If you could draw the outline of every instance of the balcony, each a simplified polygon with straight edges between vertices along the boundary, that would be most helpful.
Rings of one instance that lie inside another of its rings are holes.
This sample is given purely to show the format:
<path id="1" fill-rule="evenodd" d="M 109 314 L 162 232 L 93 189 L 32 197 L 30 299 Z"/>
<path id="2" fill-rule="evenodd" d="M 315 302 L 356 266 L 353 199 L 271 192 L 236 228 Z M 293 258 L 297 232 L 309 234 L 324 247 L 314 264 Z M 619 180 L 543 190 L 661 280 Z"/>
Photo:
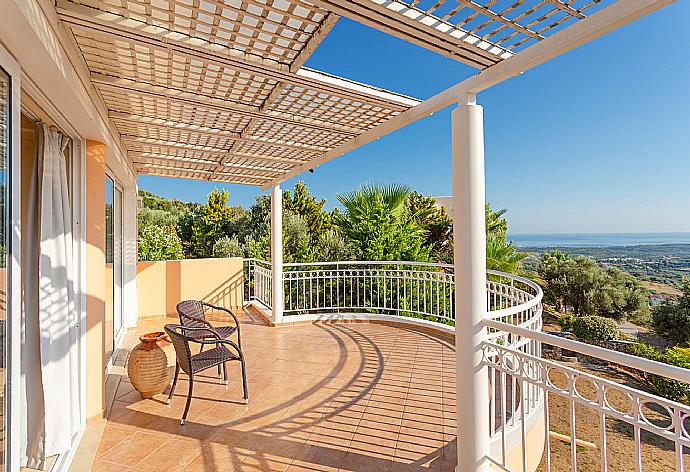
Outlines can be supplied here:
<path id="1" fill-rule="evenodd" d="M 452 266 L 401 262 L 356 262 L 285 264 L 283 275 L 285 310 L 281 322 L 271 321 L 271 273 L 266 262 L 249 259 L 242 268 L 247 305 L 239 312 L 248 373 L 250 403 L 242 403 L 239 367 L 232 365 L 226 387 L 212 371 L 197 384 L 186 426 L 180 425 L 186 390 L 184 375 L 169 406 L 163 397 L 143 400 L 125 376 L 120 382 L 97 448 L 74 466 L 92 470 L 279 471 L 454 471 L 457 463 L 456 435 L 458 418 L 457 369 L 453 327 L 455 284 Z M 690 415 L 689 408 L 594 374 L 586 366 L 572 367 L 542 357 L 542 343 L 552 344 L 652 373 L 675 377 L 686 375 L 673 368 L 542 333 L 541 290 L 533 281 L 489 270 L 486 283 L 487 317 L 481 364 L 489 390 L 485 403 L 491 463 L 499 470 L 566 470 L 580 463 L 594 470 L 605 464 L 654 464 L 649 470 L 666 470 L 685 460 L 688 437 L 685 426 Z M 165 323 L 177 323 L 176 317 L 141 319 L 135 334 L 160 330 Z M 220 323 L 222 315 L 209 313 L 209 319 Z M 236 277 L 231 277 L 233 289 L 237 289 Z"/>
<path id="2" fill-rule="evenodd" d="M 407 328 L 378 324 L 313 324 L 276 329 L 267 326 L 247 311 L 241 317 L 243 342 L 248 367 L 250 400 L 248 405 L 242 404 L 239 368 L 233 366 L 228 387 L 219 384 L 217 376 L 207 376 L 196 386 L 187 425 L 179 426 L 187 387 L 179 384 L 170 407 L 160 400 L 143 400 L 126 379 L 121 382 L 103 434 L 92 470 L 152 470 L 216 471 L 331 470 L 453 470 L 455 465 L 455 357 L 452 339 Z M 140 322 L 138 333 L 160 329 L 167 319 Z"/>
<path id="3" fill-rule="evenodd" d="M 182 380 L 170 405 L 161 398 L 143 400 L 125 377 L 119 382 L 91 471 L 104 470 L 290 470 L 392 470 L 454 470 L 456 463 L 456 359 L 452 324 L 454 309 L 454 278 L 452 266 L 416 263 L 341 262 L 330 264 L 286 264 L 284 276 L 285 313 L 281 328 L 270 327 L 268 307 L 271 299 L 270 271 L 266 262 L 247 259 L 244 268 L 246 293 L 250 302 L 240 314 L 243 346 L 247 360 L 250 403 L 242 404 L 239 368 L 233 365 L 228 386 L 221 385 L 213 371 L 197 386 L 186 426 L 179 426 L 187 389 Z M 540 327 L 539 287 L 521 278 L 492 272 L 487 287 L 487 301 L 499 320 L 518 323 L 532 322 L 535 329 Z M 141 319 L 136 334 L 160 330 L 165 323 L 177 323 L 176 317 Z M 219 314 L 209 314 L 211 320 L 220 321 Z M 499 432 L 495 418 L 490 422 Z"/>

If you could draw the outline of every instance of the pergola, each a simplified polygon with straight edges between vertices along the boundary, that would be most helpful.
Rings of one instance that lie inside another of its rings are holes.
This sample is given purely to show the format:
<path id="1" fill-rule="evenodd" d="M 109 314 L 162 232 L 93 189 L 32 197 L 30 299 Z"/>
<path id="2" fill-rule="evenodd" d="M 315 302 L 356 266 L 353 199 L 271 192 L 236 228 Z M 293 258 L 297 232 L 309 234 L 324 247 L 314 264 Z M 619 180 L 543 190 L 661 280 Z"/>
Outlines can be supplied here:
<path id="1" fill-rule="evenodd" d="M 485 337 L 486 292 L 484 205 L 484 157 L 482 108 L 475 102 L 477 93 L 673 2 L 673 0 L 136 0 L 57 0 L 57 11 L 79 49 L 93 85 L 126 152 L 140 174 L 226 182 L 272 188 L 273 321 L 282 318 L 282 252 L 280 183 L 445 107 L 458 104 L 453 113 L 453 183 L 455 224 L 456 308 L 456 335 L 458 378 L 458 470 L 488 470 L 488 378 L 481 365 L 480 345 Z M 474 67 L 479 73 L 424 101 L 304 67 L 306 61 L 342 16 Z"/>

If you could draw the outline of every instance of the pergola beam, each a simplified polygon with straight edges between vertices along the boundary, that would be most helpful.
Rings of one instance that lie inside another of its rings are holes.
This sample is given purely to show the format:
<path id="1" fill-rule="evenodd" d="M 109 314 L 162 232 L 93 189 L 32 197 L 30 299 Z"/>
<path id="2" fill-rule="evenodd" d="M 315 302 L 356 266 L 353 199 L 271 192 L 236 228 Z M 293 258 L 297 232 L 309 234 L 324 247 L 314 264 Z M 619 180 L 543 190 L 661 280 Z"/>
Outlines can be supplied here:
<path id="1" fill-rule="evenodd" d="M 267 189 L 364 145 L 457 102 L 459 97 L 478 93 L 550 60 L 653 12 L 675 2 L 675 0 L 617 0 L 616 2 L 600 10 L 539 42 L 535 43 L 514 56 L 465 80 L 426 100 L 419 105 L 354 138 L 317 158 L 294 169 L 277 179 L 263 186 L 262 189 Z"/>
<path id="2" fill-rule="evenodd" d="M 208 96 L 196 94 L 184 91 L 136 81 L 130 79 L 111 76 L 98 73 L 91 73 L 91 80 L 96 86 L 117 89 L 130 93 L 186 103 L 193 106 L 202 106 L 251 118 L 262 119 L 278 123 L 287 124 L 337 134 L 354 136 L 359 134 L 360 130 L 304 119 L 291 115 L 279 113 L 262 113 L 259 108 L 230 102 Z"/>
<path id="3" fill-rule="evenodd" d="M 395 0 L 384 2 L 376 2 L 368 0 L 314 0 L 313 4 L 409 42 L 481 69 L 491 66 L 512 55 L 508 50 L 461 29 L 445 21 L 427 14 L 415 6 Z"/>
<path id="4" fill-rule="evenodd" d="M 301 151 L 309 153 L 320 153 L 325 152 L 327 148 L 310 147 L 305 145 L 291 144 L 279 142 L 263 140 L 249 137 L 243 138 L 236 132 L 212 128 L 201 127 L 173 121 L 157 118 L 147 117 L 134 114 L 118 112 L 110 112 L 109 117 L 116 122 L 121 121 L 144 125 L 151 128 L 162 130 L 174 130 L 185 131 L 191 133 L 216 137 L 220 136 L 235 140 L 240 142 L 260 144 L 284 149 Z"/>
<path id="5" fill-rule="evenodd" d="M 207 156 L 215 156 L 221 159 L 230 153 L 226 150 L 205 150 L 196 148 L 192 145 L 186 145 L 183 143 L 173 142 L 137 136 L 122 135 L 122 139 L 123 143 L 128 143 L 153 146 L 163 149 L 167 149 L 173 151 L 180 151 L 201 154 Z M 231 155 L 233 159 L 250 159 L 270 163 L 277 163 L 292 166 L 299 165 L 307 161 L 285 158 L 277 158 L 245 153 L 236 153 Z M 127 150 L 132 152 L 132 149 Z"/>
<path id="6" fill-rule="evenodd" d="M 564 3 L 559 0 L 546 0 L 549 4 L 573 17 L 580 19 L 584 19 L 586 17 L 582 13 L 568 5 Z"/>
<path id="7" fill-rule="evenodd" d="M 128 151 L 128 155 L 133 158 L 134 161 L 143 162 L 152 160 L 165 161 L 167 160 L 180 162 L 195 163 L 212 167 L 217 167 L 218 163 L 217 161 L 208 159 L 201 159 L 193 157 L 182 157 L 170 154 L 164 154 L 142 151 Z M 271 173 L 277 175 L 281 174 L 285 170 L 275 167 L 267 167 L 249 164 L 233 163 L 225 164 L 224 168 L 233 168 L 250 170 L 254 170 L 262 172 Z"/>
<path id="8" fill-rule="evenodd" d="M 169 162 L 161 163 L 156 163 L 145 161 L 139 161 L 135 159 L 133 162 L 136 166 L 147 168 L 161 168 L 194 172 L 214 173 L 213 168 L 195 168 L 179 167 L 175 165 L 169 165 Z M 240 179 L 246 178 L 247 179 L 255 179 L 264 181 L 271 180 L 269 176 L 258 174 L 246 174 L 232 171 L 234 172 L 221 172 L 216 174 L 220 175 L 234 177 Z M 179 162 L 177 161 L 171 163 L 174 164 Z"/>
<path id="9" fill-rule="evenodd" d="M 384 99 L 377 88 L 342 79 L 360 87 L 336 86 L 322 81 L 315 77 L 305 77 L 273 61 L 263 60 L 251 55 L 240 54 L 235 50 L 203 42 L 166 29 L 116 15 L 111 13 L 77 4 L 64 0 L 57 0 L 57 10 L 62 21 L 77 29 L 129 42 L 133 44 L 167 52 L 171 52 L 193 59 L 230 68 L 236 71 L 259 76 L 263 78 L 270 79 L 345 98 L 378 104 L 399 111 L 409 108 L 411 98 L 390 92 Z"/>
<path id="10" fill-rule="evenodd" d="M 247 177 L 240 177 L 231 173 L 220 173 L 212 171 L 192 169 L 180 167 L 159 165 L 146 163 L 136 164 L 137 170 L 146 169 L 151 169 L 151 171 L 143 171 L 143 173 L 150 175 L 159 175 L 171 177 L 190 178 L 195 178 L 178 174 L 199 174 L 207 176 L 205 180 L 214 180 L 229 183 L 248 185 L 260 185 L 267 179 L 255 176 Z M 218 176 L 218 180 L 213 178 Z"/>

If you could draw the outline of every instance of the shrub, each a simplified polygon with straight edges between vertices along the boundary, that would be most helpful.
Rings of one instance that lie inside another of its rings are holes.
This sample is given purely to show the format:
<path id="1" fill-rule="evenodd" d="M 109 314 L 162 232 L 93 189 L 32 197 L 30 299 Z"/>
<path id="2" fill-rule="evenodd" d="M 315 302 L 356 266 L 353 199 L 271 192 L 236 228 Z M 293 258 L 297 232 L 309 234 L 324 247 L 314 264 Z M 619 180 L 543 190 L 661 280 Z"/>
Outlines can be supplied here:
<path id="1" fill-rule="evenodd" d="M 620 334 L 617 323 L 613 320 L 608 318 L 597 316 L 585 316 L 581 317 L 576 317 L 572 324 L 572 332 L 579 338 L 592 341 L 603 342 L 614 340 L 619 338 Z"/>
<path id="2" fill-rule="evenodd" d="M 332 229 L 327 231 L 319 237 L 318 242 L 322 252 L 323 261 L 340 261 L 349 260 L 351 257 L 351 252 L 347 242 L 343 236 L 336 230 Z"/>
<path id="3" fill-rule="evenodd" d="M 659 351 L 651 345 L 643 343 L 632 344 L 628 349 L 629 354 L 648 359 L 657 361 L 662 362 L 664 357 L 663 353 Z"/>
<path id="4" fill-rule="evenodd" d="M 573 328 L 573 325 L 576 319 L 575 315 L 567 314 L 558 318 L 558 323 L 563 331 L 572 332 Z"/>
<path id="5" fill-rule="evenodd" d="M 174 260 L 183 258 L 182 244 L 180 239 L 173 227 L 147 226 L 149 227 L 140 228 L 138 244 L 138 256 L 140 261 Z"/>
<path id="6" fill-rule="evenodd" d="M 222 237 L 215 242 L 213 246 L 212 254 L 214 258 L 244 257 L 244 249 L 237 236 L 236 235 L 232 237 L 226 236 Z"/>
<path id="7" fill-rule="evenodd" d="M 177 225 L 179 218 L 177 215 L 171 212 L 160 209 L 153 209 L 144 207 L 140 209 L 138 215 L 139 223 L 139 227 L 157 226 L 164 228 Z"/>
<path id="8" fill-rule="evenodd" d="M 629 353 L 636 356 L 684 368 L 690 368 L 690 349 L 686 348 L 673 347 L 662 352 L 647 344 L 640 343 L 632 346 L 628 349 Z M 652 374 L 642 374 L 649 384 L 654 392 L 663 397 L 676 401 L 687 403 L 690 398 L 690 385 L 673 379 Z"/>
<path id="9" fill-rule="evenodd" d="M 668 339 L 675 344 L 690 344 L 690 308 L 686 308 L 672 304 L 664 304 L 654 308 L 652 321 L 655 331 Z"/>
<path id="10" fill-rule="evenodd" d="M 670 378 L 653 375 L 650 379 L 652 385 L 658 394 L 669 399 L 681 402 L 687 402 L 690 394 L 690 385 Z M 668 364 L 687 369 L 690 368 L 690 349 L 684 348 L 674 347 L 664 351 L 663 362 Z"/>

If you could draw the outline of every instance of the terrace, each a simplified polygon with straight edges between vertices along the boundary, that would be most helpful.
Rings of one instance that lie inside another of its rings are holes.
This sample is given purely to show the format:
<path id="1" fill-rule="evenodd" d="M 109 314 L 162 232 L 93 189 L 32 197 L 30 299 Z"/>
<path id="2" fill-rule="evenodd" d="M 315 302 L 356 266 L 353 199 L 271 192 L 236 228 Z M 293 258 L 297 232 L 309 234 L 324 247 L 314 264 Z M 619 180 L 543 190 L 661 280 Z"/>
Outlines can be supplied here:
<path id="1" fill-rule="evenodd" d="M 4 224 L 0 237 L 7 265 L 0 275 L 7 302 L 0 308 L 5 367 L 2 470 L 16 472 L 22 467 L 54 470 L 189 470 L 510 471 L 607 469 L 683 471 L 690 442 L 690 408 L 648 393 L 626 380 L 604 372 L 611 365 L 690 383 L 687 370 L 542 333 L 542 292 L 538 285 L 520 277 L 486 270 L 484 112 L 477 100 L 479 93 L 668 5 L 673 0 L 421 0 L 56 0 L 5 0 L 0 17 L 0 159 Z M 454 265 L 399 261 L 330 261 L 322 263 L 283 263 L 281 183 L 452 105 Z M 271 191 L 271 260 L 195 260 L 137 263 L 137 176 L 152 175 L 250 185 Z M 175 303 L 186 298 L 211 299 L 239 313 L 249 376 L 249 404 L 242 403 L 238 370 L 231 370 L 227 387 L 211 374 L 201 377 L 186 425 L 179 423 L 184 398 L 177 391 L 170 406 L 160 398 L 142 400 L 121 371 L 134 335 L 175 321 Z M 342 16 L 472 67 L 478 73 L 424 101 L 305 67 L 308 59 Z M 541 355 L 549 345 L 606 363 L 600 372 L 583 366 L 571 367 Z"/>
<path id="2" fill-rule="evenodd" d="M 454 320 L 455 281 L 452 266 L 438 264 L 344 261 L 335 263 L 285 264 L 283 278 L 285 309 L 282 321 L 271 320 L 271 274 L 265 261 L 246 259 L 242 271 L 247 300 L 240 314 L 243 349 L 247 362 L 250 403 L 243 403 L 240 368 L 233 364 L 225 386 L 212 369 L 196 388 L 187 424 L 180 425 L 188 384 L 183 380 L 169 406 L 164 395 L 144 400 L 124 375 L 117 388 L 99 442 L 80 454 L 73 467 L 94 470 L 169 470 L 342 471 L 454 471 L 457 459 L 457 413 L 465 404 L 456 394 L 457 372 Z M 602 468 L 615 464 L 626 469 L 667 470 L 688 460 L 686 424 L 690 408 L 604 377 L 593 375 L 586 363 L 576 368 L 542 358 L 542 345 L 557 346 L 626 367 L 682 379 L 687 371 L 541 333 L 542 321 L 541 290 L 535 283 L 512 275 L 488 271 L 486 289 L 488 339 L 482 344 L 481 368 L 488 381 L 484 421 L 488 431 L 489 461 L 501 470 L 562 470 L 578 467 Z M 178 323 L 176 316 L 141 319 L 135 334 L 161 330 L 165 323 Z M 227 322 L 227 314 L 208 312 L 213 323 Z"/>

